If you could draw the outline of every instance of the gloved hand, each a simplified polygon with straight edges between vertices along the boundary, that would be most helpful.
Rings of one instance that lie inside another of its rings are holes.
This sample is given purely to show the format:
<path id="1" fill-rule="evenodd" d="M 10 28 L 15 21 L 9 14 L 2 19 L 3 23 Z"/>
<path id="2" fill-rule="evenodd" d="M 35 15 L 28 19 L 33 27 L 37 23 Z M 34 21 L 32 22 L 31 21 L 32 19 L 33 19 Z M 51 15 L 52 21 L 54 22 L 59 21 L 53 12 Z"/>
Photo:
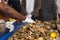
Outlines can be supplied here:
<path id="1" fill-rule="evenodd" d="M 31 19 L 32 15 L 33 14 L 29 14 L 25 16 L 28 18 Z"/>
<path id="2" fill-rule="evenodd" d="M 34 23 L 36 22 L 31 19 L 27 17 L 26 18 L 24 21 L 21 22 L 26 23 L 24 22 L 30 23 Z"/>

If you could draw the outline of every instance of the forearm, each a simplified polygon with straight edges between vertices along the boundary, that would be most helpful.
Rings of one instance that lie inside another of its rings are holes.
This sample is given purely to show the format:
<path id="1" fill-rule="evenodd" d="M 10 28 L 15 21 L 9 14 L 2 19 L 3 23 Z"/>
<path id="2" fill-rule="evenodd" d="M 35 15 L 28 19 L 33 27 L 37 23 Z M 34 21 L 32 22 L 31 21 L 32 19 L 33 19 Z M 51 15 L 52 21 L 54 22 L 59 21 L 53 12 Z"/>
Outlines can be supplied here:
<path id="1" fill-rule="evenodd" d="M 15 18 L 24 20 L 25 18 L 26 17 L 22 15 L 15 10 L 11 7 L 10 7 L 7 5 L 3 3 L 0 3 L 0 10 L 6 11 L 7 12 L 12 15 L 14 16 L 12 17 L 16 17 Z"/>

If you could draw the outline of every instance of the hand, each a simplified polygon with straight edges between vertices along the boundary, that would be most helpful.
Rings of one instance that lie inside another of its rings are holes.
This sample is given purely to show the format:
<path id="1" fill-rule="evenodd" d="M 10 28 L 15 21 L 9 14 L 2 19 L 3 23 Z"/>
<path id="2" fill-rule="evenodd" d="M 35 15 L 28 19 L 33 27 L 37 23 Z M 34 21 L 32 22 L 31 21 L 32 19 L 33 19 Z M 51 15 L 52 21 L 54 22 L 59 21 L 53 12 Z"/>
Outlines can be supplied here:
<path id="1" fill-rule="evenodd" d="M 23 23 L 27 22 L 28 23 L 34 23 L 36 22 L 31 19 L 27 18 L 23 21 L 22 20 Z"/>
<path id="2" fill-rule="evenodd" d="M 30 19 L 31 19 L 32 15 L 33 14 L 28 14 L 26 17 Z"/>

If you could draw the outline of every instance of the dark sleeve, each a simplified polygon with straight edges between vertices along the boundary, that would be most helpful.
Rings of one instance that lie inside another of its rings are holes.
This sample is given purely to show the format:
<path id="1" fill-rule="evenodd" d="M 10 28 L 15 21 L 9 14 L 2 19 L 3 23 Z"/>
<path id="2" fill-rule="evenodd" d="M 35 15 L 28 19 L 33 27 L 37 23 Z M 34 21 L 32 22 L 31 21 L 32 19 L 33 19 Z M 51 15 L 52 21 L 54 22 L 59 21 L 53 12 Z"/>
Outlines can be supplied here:
<path id="1" fill-rule="evenodd" d="M 8 5 L 12 5 L 12 0 L 8 0 Z"/>
<path id="2" fill-rule="evenodd" d="M 54 20 L 57 20 L 57 7 L 55 1 L 53 0 L 52 7 L 52 9 Z"/>
<path id="3" fill-rule="evenodd" d="M 9 0 L 8 3 L 8 5 L 12 6 L 13 8 L 19 12 L 21 9 L 21 7 L 20 0 Z"/>

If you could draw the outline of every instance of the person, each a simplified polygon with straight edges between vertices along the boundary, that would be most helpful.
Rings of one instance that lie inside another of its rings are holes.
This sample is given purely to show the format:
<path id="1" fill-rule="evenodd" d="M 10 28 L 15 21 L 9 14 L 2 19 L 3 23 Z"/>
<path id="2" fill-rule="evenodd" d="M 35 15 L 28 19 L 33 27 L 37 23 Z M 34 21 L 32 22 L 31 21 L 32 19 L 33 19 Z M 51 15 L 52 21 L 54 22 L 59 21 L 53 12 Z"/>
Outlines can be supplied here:
<path id="1" fill-rule="evenodd" d="M 0 14 L 8 16 L 13 17 L 17 19 L 21 19 L 23 22 L 33 23 L 34 22 L 33 20 L 28 18 L 20 14 L 18 11 L 17 11 L 13 8 L 12 7 L 2 2 L 1 2 L 1 0 L 0 0 L 0 10 L 1 12 L 4 12 L 3 14 L 1 13 Z M 6 13 L 4 14 L 4 13 Z"/>
<path id="2" fill-rule="evenodd" d="M 28 17 L 30 19 L 34 19 L 35 21 L 35 18 L 33 18 L 38 16 L 38 14 L 41 4 L 41 0 L 22 0 L 21 5 L 22 10 L 26 17 Z"/>
<path id="3" fill-rule="evenodd" d="M 42 21 L 50 21 L 57 20 L 57 16 L 56 5 L 54 0 L 41 0 L 41 5 L 42 17 Z"/>
<path id="4" fill-rule="evenodd" d="M 0 14 L 4 16 L 7 16 L 12 18 L 12 17 L 17 19 L 21 19 L 23 23 L 27 23 L 25 22 L 31 23 L 35 23 L 35 21 L 33 21 L 33 20 L 28 18 L 23 15 L 22 15 L 13 8 L 10 6 L 6 4 L 0 0 Z M 12 22 L 6 22 L 6 28 L 10 30 L 8 31 L 11 32 L 14 30 L 14 24 L 13 26 Z M 2 27 L 1 26 L 1 28 L 2 28 Z"/>
<path id="5" fill-rule="evenodd" d="M 8 0 L 8 5 L 14 8 L 16 11 L 20 12 L 21 10 L 21 5 L 20 0 Z"/>
<path id="6" fill-rule="evenodd" d="M 60 11 L 60 0 L 56 0 L 57 10 L 58 20 L 60 16 L 59 17 Z"/>

